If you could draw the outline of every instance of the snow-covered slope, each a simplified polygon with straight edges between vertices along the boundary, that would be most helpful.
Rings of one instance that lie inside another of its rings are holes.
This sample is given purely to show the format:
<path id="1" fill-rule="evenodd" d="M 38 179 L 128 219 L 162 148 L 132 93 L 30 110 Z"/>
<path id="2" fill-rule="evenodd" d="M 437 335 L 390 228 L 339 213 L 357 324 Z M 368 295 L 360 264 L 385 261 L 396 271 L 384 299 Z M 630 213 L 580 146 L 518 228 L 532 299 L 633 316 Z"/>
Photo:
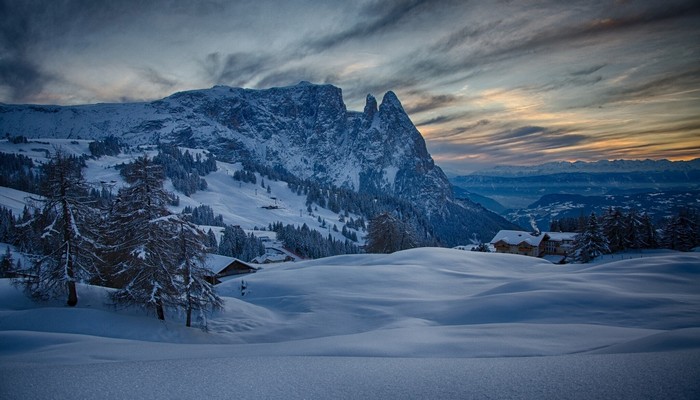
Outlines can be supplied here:
<path id="1" fill-rule="evenodd" d="M 339 221 L 340 215 L 322 207 L 318 207 L 311 213 L 307 212 L 306 197 L 291 191 L 284 181 L 265 180 L 265 184 L 271 188 L 269 193 L 261 185 L 236 181 L 232 177 L 234 172 L 242 169 L 242 165 L 238 163 L 217 162 L 218 169 L 205 177 L 208 185 L 206 190 L 198 191 L 190 196 L 186 196 L 176 191 L 169 179 L 165 183 L 166 189 L 177 194 L 181 200 L 179 206 L 170 208 L 177 213 L 187 206 L 194 207 L 205 205 L 210 206 L 216 215 L 221 214 L 225 223 L 239 226 L 248 231 L 267 228 L 269 224 L 277 222 L 299 226 L 305 224 L 311 228 L 342 241 L 346 239 L 339 231 L 344 224 Z M 86 160 L 86 167 L 83 171 L 87 183 L 98 190 L 104 187 L 116 193 L 125 183 L 116 166 L 133 161 L 137 157 L 146 154 L 152 157 L 158 153 L 150 145 L 140 148 L 134 148 L 132 152 Z M 88 154 L 88 140 L 42 139 L 24 144 L 12 144 L 5 140 L 0 140 L 0 152 L 21 154 L 31 158 L 37 163 L 47 162 L 47 154 L 60 147 L 70 154 L 77 155 Z M 24 206 L 40 196 L 5 187 L 0 187 L 0 205 L 9 209 L 17 216 L 21 215 Z M 364 232 L 356 232 L 360 244 L 364 243 Z M 265 232 L 258 235 L 274 236 L 274 232 Z M 262 181 L 262 177 L 256 173 L 258 183 Z M 333 229 L 334 224 L 338 226 L 338 231 Z M 184 149 L 194 153 L 195 149 Z M 319 217 L 325 224 L 317 222 Z M 349 214 L 354 219 L 357 215 Z M 221 228 L 211 227 L 216 231 Z"/>
<path id="2" fill-rule="evenodd" d="M 81 286 L 79 308 L 66 308 L 60 301 L 36 305 L 5 280 L 0 281 L 0 396 L 4 398 L 87 397 L 116 398 L 127 396 L 162 398 L 201 396 L 209 398 L 351 398 L 464 397 L 533 398 L 693 398 L 699 391 L 700 362 L 700 254 L 667 253 L 591 266 L 560 266 L 524 256 L 430 248 L 410 250 L 388 255 L 343 256 L 266 268 L 253 275 L 235 278 L 217 286 L 226 301 L 226 309 L 209 319 L 210 334 L 183 327 L 182 316 L 170 315 L 164 324 L 135 310 L 116 310 L 107 304 L 105 289 Z M 248 293 L 241 297 L 240 280 L 247 282 Z"/>
<path id="3" fill-rule="evenodd" d="M 32 138 L 98 139 L 112 134 L 132 145 L 152 143 L 159 141 L 172 142 L 185 147 L 205 149 L 215 153 L 221 162 L 253 162 L 271 167 L 281 167 L 299 178 L 373 194 L 388 194 L 411 202 L 429 218 L 446 245 L 460 244 L 475 234 L 486 238 L 500 229 L 513 227 L 508 222 L 467 200 L 458 202 L 454 200 L 450 183 L 427 151 L 424 139 L 413 124 L 394 93 L 386 92 L 380 104 L 369 94 L 363 112 L 348 111 L 343 101 L 341 89 L 330 85 L 318 85 L 302 82 L 295 86 L 257 90 L 217 86 L 210 89 L 176 93 L 164 99 L 148 103 L 106 104 L 67 107 L 27 105 L 0 105 L 0 136 L 22 135 Z"/>

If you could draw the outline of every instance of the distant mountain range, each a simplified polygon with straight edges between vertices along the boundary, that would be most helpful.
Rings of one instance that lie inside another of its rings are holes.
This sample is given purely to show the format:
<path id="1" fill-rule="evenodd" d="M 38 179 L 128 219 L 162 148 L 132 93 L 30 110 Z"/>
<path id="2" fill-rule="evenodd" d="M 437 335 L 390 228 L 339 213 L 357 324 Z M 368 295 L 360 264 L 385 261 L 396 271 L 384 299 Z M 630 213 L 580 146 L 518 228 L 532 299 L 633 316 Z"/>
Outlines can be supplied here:
<path id="1" fill-rule="evenodd" d="M 612 161 L 604 160 L 593 162 L 575 161 L 577 162 L 553 162 L 530 166 L 516 166 L 510 165 L 496 166 L 492 168 L 480 170 L 470 175 L 485 176 L 516 177 L 519 176 L 536 176 L 557 174 L 584 173 L 617 173 L 640 172 L 688 172 L 700 170 L 700 158 L 688 161 L 650 160 L 614 160 Z"/>
<path id="2" fill-rule="evenodd" d="M 700 190 L 700 158 L 690 161 L 681 161 L 673 162 L 666 160 L 655 161 L 651 160 L 635 161 L 626 160 L 570 163 L 566 162 L 549 163 L 540 165 L 523 167 L 503 166 L 476 172 L 472 174 L 452 178 L 451 182 L 456 186 L 469 192 L 495 200 L 507 208 L 523 208 L 535 202 L 545 195 L 552 194 L 571 194 L 591 196 L 597 196 L 642 193 L 664 191 Z"/>
<path id="3" fill-rule="evenodd" d="M 100 139 L 112 134 L 131 146 L 168 142 L 183 147 L 208 150 L 220 160 L 232 163 L 253 163 L 283 171 L 301 179 L 373 195 L 388 195 L 407 201 L 424 213 L 440 242 L 448 246 L 463 244 L 475 235 L 486 241 L 499 229 L 515 227 L 510 222 L 467 199 L 455 199 L 450 182 L 428 153 L 424 140 L 409 118 L 395 94 L 387 91 L 379 105 L 374 97 L 369 94 L 363 112 L 348 111 L 343 101 L 341 89 L 330 85 L 317 85 L 303 82 L 294 86 L 261 90 L 255 90 L 217 86 L 210 89 L 181 92 L 154 102 L 70 106 L 0 105 L 0 135 L 64 139 Z"/>
<path id="4" fill-rule="evenodd" d="M 530 226 L 534 220 L 541 230 L 548 230 L 551 218 L 574 217 L 592 212 L 600 213 L 609 207 L 617 207 L 647 212 L 655 218 L 660 219 L 685 208 L 700 209 L 700 158 L 689 161 L 647 160 L 624 160 L 589 162 L 555 162 L 532 166 L 500 166 L 451 179 L 458 197 L 468 198 L 502 215 L 511 222 L 524 226 Z"/>

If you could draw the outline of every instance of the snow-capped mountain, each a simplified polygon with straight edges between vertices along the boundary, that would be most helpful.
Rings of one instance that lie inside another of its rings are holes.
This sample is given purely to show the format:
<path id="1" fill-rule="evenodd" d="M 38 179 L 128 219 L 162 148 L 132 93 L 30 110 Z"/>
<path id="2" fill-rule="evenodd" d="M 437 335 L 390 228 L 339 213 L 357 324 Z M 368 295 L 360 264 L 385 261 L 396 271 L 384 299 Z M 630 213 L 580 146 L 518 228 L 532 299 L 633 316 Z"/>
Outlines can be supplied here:
<path id="1" fill-rule="evenodd" d="M 659 172 L 663 171 L 672 172 L 687 172 L 700 169 L 700 158 L 688 161 L 650 160 L 651 159 L 642 160 L 602 160 L 594 162 L 586 162 L 582 161 L 570 162 L 565 161 L 544 163 L 539 165 L 529 166 L 503 165 L 477 171 L 471 175 L 508 177 L 548 175 L 562 173 L 620 173 L 643 172 Z"/>
<path id="2" fill-rule="evenodd" d="M 230 162 L 250 162 L 283 169 L 300 178 L 372 194 L 388 194 L 411 202 L 429 218 L 443 244 L 449 245 L 463 243 L 474 234 L 486 239 L 497 230 L 512 226 L 502 218 L 469 201 L 458 201 L 454 199 L 450 182 L 428 153 L 424 141 L 393 92 L 386 92 L 380 104 L 369 94 L 363 112 L 348 111 L 343 101 L 341 89 L 330 85 L 318 85 L 302 82 L 295 86 L 257 90 L 217 86 L 210 89 L 181 92 L 154 102 L 73 106 L 0 105 L 0 135 L 21 135 L 31 138 L 99 139 L 111 134 L 132 145 L 167 142 L 190 148 L 205 149 L 215 154 L 219 160 Z"/>

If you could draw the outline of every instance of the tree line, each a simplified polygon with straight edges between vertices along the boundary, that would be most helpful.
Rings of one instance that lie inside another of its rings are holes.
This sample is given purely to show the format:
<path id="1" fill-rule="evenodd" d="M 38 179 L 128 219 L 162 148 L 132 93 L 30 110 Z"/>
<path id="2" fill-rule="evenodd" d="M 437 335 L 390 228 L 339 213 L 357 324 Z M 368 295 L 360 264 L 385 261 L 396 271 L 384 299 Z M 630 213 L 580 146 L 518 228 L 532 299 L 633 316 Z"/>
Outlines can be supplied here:
<path id="1" fill-rule="evenodd" d="M 690 210 L 682 210 L 677 214 L 667 219 L 661 229 L 657 229 L 647 213 L 640 214 L 634 210 L 624 213 L 620 208 L 610 208 L 599 218 L 594 212 L 586 219 L 579 218 L 576 229 L 579 233 L 576 237 L 574 244 L 574 260 L 581 262 L 588 262 L 601 255 L 632 249 L 666 248 L 681 251 L 689 251 L 700 244 L 698 233 L 700 215 Z M 551 226 L 556 227 L 566 226 L 570 221 L 560 222 Z"/>
<path id="2" fill-rule="evenodd" d="M 84 179 L 81 160 L 58 149 L 44 166 L 40 198 L 34 199 L 36 206 L 33 212 L 27 207 L 18 219 L 0 226 L 4 230 L 12 230 L 12 242 L 23 251 L 33 254 L 31 265 L 25 267 L 15 280 L 33 299 L 40 300 L 64 297 L 69 307 L 78 304 L 77 283 L 84 282 L 117 288 L 111 295 L 115 304 L 125 306 L 139 306 L 151 311 L 160 319 L 165 319 L 165 309 L 183 310 L 186 316 L 186 325 L 191 326 L 193 313 L 197 313 L 205 325 L 208 310 L 221 308 L 223 304 L 208 280 L 211 274 L 204 263 L 210 241 L 207 235 L 183 215 L 170 212 L 167 206 L 172 202 L 173 194 L 163 188 L 165 177 L 163 166 L 146 156 L 140 157 L 121 170 L 128 185 L 120 189 L 108 208 L 100 207 Z"/>

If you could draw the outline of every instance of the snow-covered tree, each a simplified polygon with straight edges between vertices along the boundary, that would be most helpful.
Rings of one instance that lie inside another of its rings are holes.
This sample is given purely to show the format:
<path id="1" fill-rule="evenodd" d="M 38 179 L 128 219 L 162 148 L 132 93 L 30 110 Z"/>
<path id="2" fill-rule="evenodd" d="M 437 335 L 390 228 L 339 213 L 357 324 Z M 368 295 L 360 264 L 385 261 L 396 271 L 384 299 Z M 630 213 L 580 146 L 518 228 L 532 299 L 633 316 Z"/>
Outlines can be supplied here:
<path id="1" fill-rule="evenodd" d="M 656 230 L 650 216 L 646 213 L 643 213 L 641 217 L 641 226 L 639 235 L 641 243 L 643 244 L 643 248 L 658 248 L 658 240 Z"/>
<path id="2" fill-rule="evenodd" d="M 612 252 L 620 251 L 625 249 L 625 244 L 626 240 L 625 237 L 626 229 L 624 216 L 619 208 L 614 209 L 610 207 L 603 216 L 602 221 L 602 229 L 604 234 L 608 241 L 610 250 Z"/>
<path id="3" fill-rule="evenodd" d="M 96 227 L 99 226 L 97 213 L 91 206 L 89 198 L 89 188 L 84 179 L 80 160 L 67 154 L 58 148 L 43 169 L 45 177 L 42 189 L 43 198 L 39 200 L 41 207 L 41 214 L 26 223 L 28 227 L 33 224 L 41 229 L 40 248 L 41 254 L 21 282 L 32 297 L 43 300 L 66 295 L 68 306 L 75 306 L 78 301 L 76 282 L 92 280 L 98 273 L 98 259 L 96 255 L 100 247 Z"/>
<path id="4" fill-rule="evenodd" d="M 182 218 L 176 218 L 180 226 L 179 239 L 179 259 L 178 272 L 182 277 L 182 286 L 181 300 L 186 316 L 186 326 L 191 327 L 192 311 L 199 312 L 202 319 L 203 326 L 207 326 L 205 314 L 208 309 L 221 309 L 224 304 L 207 278 L 211 273 L 203 266 L 206 259 L 208 238 L 197 226 L 186 221 Z"/>
<path id="5" fill-rule="evenodd" d="M 579 262 L 587 263 L 599 256 L 610 252 L 608 242 L 597 220 L 595 213 L 591 213 L 588 219 L 588 221 L 583 232 L 576 236 L 574 242 L 574 259 Z"/>
<path id="6" fill-rule="evenodd" d="M 14 268 L 12 254 L 8 245 L 5 252 L 0 260 L 0 278 L 10 277 L 13 269 Z"/>
<path id="7" fill-rule="evenodd" d="M 212 229 L 210 228 L 207 233 L 208 245 L 211 250 L 211 252 L 215 252 L 218 247 L 216 236 Z"/>
<path id="8" fill-rule="evenodd" d="M 624 216 L 624 248 L 631 249 L 640 249 L 646 247 L 646 244 L 643 235 L 643 225 L 642 218 L 633 208 L 628 214 Z"/>
<path id="9" fill-rule="evenodd" d="M 416 247 L 417 243 L 416 236 L 410 226 L 399 219 L 388 213 L 382 213 L 369 222 L 366 249 L 367 253 L 392 253 L 397 251 Z"/>
<path id="10" fill-rule="evenodd" d="M 165 320 L 164 306 L 178 306 L 181 302 L 180 296 L 182 284 L 177 271 L 180 261 L 178 250 L 179 223 L 177 219 L 172 218 L 167 206 L 172 200 L 173 195 L 163 188 L 164 176 L 163 169 L 146 156 L 139 158 L 125 168 L 123 174 L 129 186 L 119 190 L 110 218 L 112 277 L 112 283 L 120 289 L 112 295 L 115 302 L 129 306 L 136 305 L 155 310 L 158 319 Z"/>
<path id="11" fill-rule="evenodd" d="M 675 250 L 684 251 L 689 251 L 697 245 L 698 239 L 696 235 L 698 227 L 691 213 L 687 211 L 683 211 L 669 219 L 663 228 L 662 233 L 661 243 L 663 247 Z"/>

